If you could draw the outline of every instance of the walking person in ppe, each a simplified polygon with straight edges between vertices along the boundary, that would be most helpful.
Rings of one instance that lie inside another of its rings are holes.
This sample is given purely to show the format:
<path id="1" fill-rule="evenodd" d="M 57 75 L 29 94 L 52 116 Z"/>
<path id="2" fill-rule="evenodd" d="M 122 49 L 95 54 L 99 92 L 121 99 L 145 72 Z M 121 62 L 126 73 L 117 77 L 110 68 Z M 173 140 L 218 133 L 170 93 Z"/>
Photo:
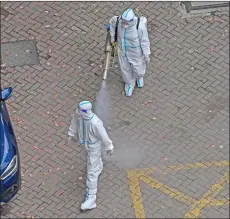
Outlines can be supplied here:
<path id="1" fill-rule="evenodd" d="M 87 210 L 91 209 L 96 208 L 96 198 L 98 182 L 98 178 L 103 169 L 103 164 L 101 156 L 102 154 L 102 145 L 104 145 L 107 155 L 111 155 L 114 151 L 114 147 L 112 142 L 108 136 L 106 131 L 101 120 L 92 112 L 92 104 L 88 101 L 83 101 L 79 103 L 78 107 L 75 112 L 71 121 L 68 132 L 69 140 L 77 135 L 81 144 L 84 145 L 87 152 L 87 169 L 86 190 L 87 192 L 85 201 L 81 205 L 81 210 Z"/>
<path id="2" fill-rule="evenodd" d="M 119 17 L 115 16 L 110 19 L 110 30 L 111 42 L 112 44 L 117 43 L 118 51 L 118 56 L 121 72 L 122 77 L 125 83 L 125 90 L 126 96 L 131 96 L 135 87 L 136 83 L 139 88 L 142 88 L 144 85 L 144 77 L 146 70 L 146 66 L 150 61 L 150 43 L 148 35 L 147 26 L 147 20 L 144 16 L 138 17 L 136 16 L 131 8 L 129 8 Z"/>

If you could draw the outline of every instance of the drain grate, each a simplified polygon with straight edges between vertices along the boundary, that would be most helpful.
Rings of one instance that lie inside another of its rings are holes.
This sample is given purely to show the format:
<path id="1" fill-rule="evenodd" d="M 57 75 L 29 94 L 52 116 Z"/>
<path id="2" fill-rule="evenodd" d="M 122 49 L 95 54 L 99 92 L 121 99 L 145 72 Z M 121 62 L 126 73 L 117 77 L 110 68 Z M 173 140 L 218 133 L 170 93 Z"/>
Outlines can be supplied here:
<path id="1" fill-rule="evenodd" d="M 4 67 L 10 67 L 30 65 L 36 65 L 40 64 L 37 51 L 36 42 L 31 40 L 29 41 L 22 41 L 3 43 L 1 45 L 1 66 Z"/>

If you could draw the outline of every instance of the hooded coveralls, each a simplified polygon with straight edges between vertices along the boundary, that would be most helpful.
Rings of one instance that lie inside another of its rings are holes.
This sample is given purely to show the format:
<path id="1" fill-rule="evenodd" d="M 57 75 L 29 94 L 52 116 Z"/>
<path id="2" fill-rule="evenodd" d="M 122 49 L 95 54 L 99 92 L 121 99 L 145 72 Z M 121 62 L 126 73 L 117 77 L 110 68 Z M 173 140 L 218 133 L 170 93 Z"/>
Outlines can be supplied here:
<path id="1" fill-rule="evenodd" d="M 148 57 L 150 54 L 150 44 L 148 36 L 147 26 L 146 25 L 147 21 L 145 17 L 140 17 L 140 21 L 138 31 L 136 26 L 137 24 L 137 18 L 134 14 L 132 9 L 129 9 L 124 12 L 119 21 L 118 26 L 117 45 L 118 43 L 118 55 L 120 67 L 121 69 L 122 77 L 126 84 L 130 85 L 134 88 L 136 80 L 143 77 L 145 73 L 146 69 L 146 64 L 145 57 Z M 115 31 L 117 16 L 114 16 L 110 21 L 110 27 L 111 42 L 113 43 L 115 40 Z M 128 26 L 124 26 L 124 21 L 128 23 Z"/>
<path id="2" fill-rule="evenodd" d="M 113 146 L 112 142 L 108 136 L 102 122 L 96 115 L 92 113 L 91 108 L 92 110 L 92 104 L 88 101 L 84 101 L 79 104 L 79 108 L 75 112 L 71 121 L 71 124 L 69 128 L 68 135 L 74 137 L 77 133 L 79 138 L 80 143 L 84 145 L 87 152 L 87 178 L 86 182 L 87 190 L 87 195 L 95 195 L 97 194 L 98 177 L 103 169 L 103 163 L 101 157 L 102 147 L 102 143 L 105 147 L 105 151 L 113 151 Z M 96 195 L 95 197 L 96 202 Z M 80 118 L 79 116 L 80 113 Z"/>

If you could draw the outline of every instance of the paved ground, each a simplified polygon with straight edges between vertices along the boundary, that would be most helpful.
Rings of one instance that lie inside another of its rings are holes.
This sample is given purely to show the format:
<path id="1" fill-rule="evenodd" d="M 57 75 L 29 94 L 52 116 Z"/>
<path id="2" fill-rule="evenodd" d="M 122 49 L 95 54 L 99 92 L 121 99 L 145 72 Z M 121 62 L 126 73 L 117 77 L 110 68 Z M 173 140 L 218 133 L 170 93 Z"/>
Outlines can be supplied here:
<path id="1" fill-rule="evenodd" d="M 5 217 L 47 217 L 77 218 L 92 217 L 121 217 L 125 218 L 138 217 L 166 218 L 175 217 L 214 217 L 229 218 L 229 185 L 228 181 L 229 159 L 229 42 L 229 15 L 215 15 L 211 17 L 200 17 L 183 20 L 176 2 L 139 2 L 122 4 L 114 2 L 1 2 L 2 7 L 11 14 L 4 13 L 1 17 L 1 42 L 36 39 L 40 60 L 40 65 L 10 68 L 5 66 L 1 73 L 2 86 L 14 86 L 14 97 L 8 104 L 20 148 L 23 177 L 22 191 L 4 210 Z M 111 99 L 111 109 L 110 134 L 116 146 L 116 152 L 112 158 L 106 158 L 104 172 L 100 179 L 98 198 L 98 209 L 81 214 L 79 207 L 85 196 L 85 158 L 83 148 L 76 143 L 66 145 L 67 129 L 73 112 L 78 102 L 85 99 L 95 100 L 95 94 L 99 89 L 101 79 L 103 52 L 105 37 L 105 25 L 111 16 L 118 13 L 129 5 L 139 8 L 148 18 L 149 35 L 151 40 L 151 63 L 148 68 L 144 89 L 136 90 L 132 98 L 125 97 L 121 92 L 123 87 L 118 67 L 109 73 L 109 84 Z"/>

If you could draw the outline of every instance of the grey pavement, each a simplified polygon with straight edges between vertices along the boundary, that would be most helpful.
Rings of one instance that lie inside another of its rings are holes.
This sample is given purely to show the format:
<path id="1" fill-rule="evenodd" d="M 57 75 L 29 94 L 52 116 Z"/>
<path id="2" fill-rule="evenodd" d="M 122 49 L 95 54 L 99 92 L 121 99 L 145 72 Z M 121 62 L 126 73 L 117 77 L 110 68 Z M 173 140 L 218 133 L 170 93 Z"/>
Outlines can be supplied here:
<path id="1" fill-rule="evenodd" d="M 40 64 L 11 67 L 14 59 L 1 64 L 1 83 L 3 87 L 14 86 L 14 95 L 8 104 L 20 151 L 22 166 L 22 188 L 16 198 L 6 206 L 3 212 L 5 218 L 25 217 L 46 218 L 129 218 L 138 217 L 159 218 L 184 217 L 189 212 L 190 217 L 212 217 L 229 218 L 229 182 L 220 179 L 229 171 L 229 15 L 224 13 L 183 19 L 177 2 L 0 2 L 4 11 L 1 15 L 1 43 L 29 40 L 35 40 L 38 52 Z M 151 60 L 145 78 L 145 86 L 141 89 L 136 88 L 131 98 L 125 97 L 122 92 L 124 86 L 120 74 L 118 64 L 108 74 L 108 83 L 110 94 L 110 135 L 116 147 L 113 157 L 105 157 L 105 168 L 100 178 L 97 209 L 84 213 L 80 212 L 79 207 L 85 196 L 85 176 L 86 168 L 84 148 L 77 143 L 67 144 L 67 131 L 71 117 L 78 103 L 86 99 L 94 101 L 101 83 L 106 32 L 105 26 L 113 15 L 117 15 L 128 6 L 139 9 L 148 19 L 149 37 L 151 41 Z M 141 175 L 134 179 L 127 178 L 131 170 L 137 173 L 146 168 L 155 168 L 159 170 L 148 176 L 154 181 L 147 183 Z M 187 199 L 177 198 L 172 193 L 166 194 L 168 187 L 173 188 L 192 198 L 190 203 L 181 203 Z M 140 186 L 143 207 L 139 215 L 137 205 L 137 186 L 131 183 L 141 179 Z M 187 165 L 191 167 L 174 171 L 177 167 Z M 156 180 L 166 185 L 158 189 Z M 198 203 L 207 203 L 201 208 Z M 199 202 L 193 200 L 199 201 L 204 196 L 204 200 Z M 168 167 L 174 165 L 172 169 Z"/>

